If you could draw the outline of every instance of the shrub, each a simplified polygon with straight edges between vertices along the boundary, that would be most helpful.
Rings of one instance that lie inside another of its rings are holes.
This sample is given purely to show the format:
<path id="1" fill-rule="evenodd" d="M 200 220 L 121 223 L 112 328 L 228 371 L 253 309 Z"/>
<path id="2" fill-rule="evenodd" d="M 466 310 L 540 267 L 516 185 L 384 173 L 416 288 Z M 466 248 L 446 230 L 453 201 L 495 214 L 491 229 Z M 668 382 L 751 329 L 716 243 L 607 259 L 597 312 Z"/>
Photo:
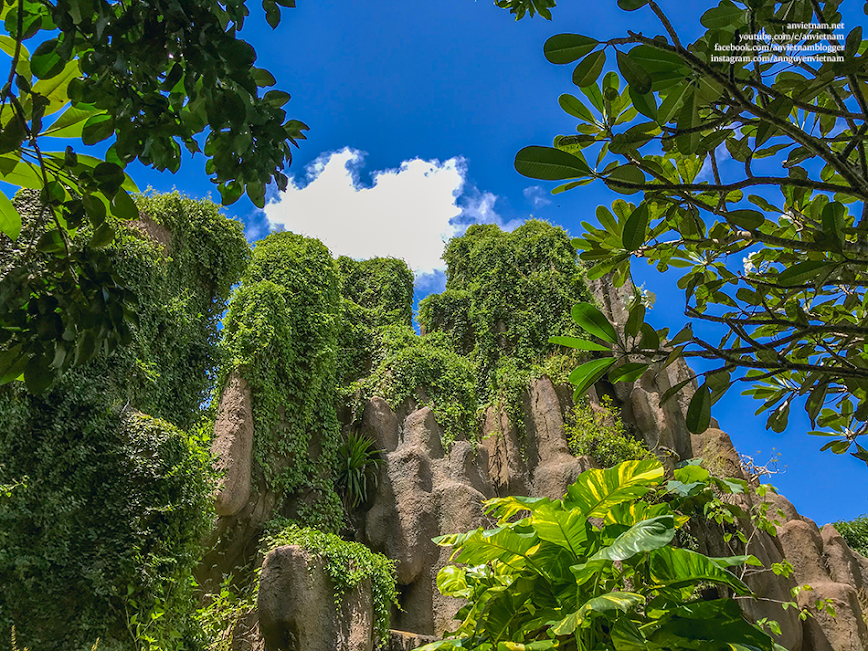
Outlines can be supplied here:
<path id="1" fill-rule="evenodd" d="M 379 452 L 373 448 L 374 441 L 358 433 L 350 432 L 346 437 L 338 452 L 337 467 L 337 486 L 344 499 L 347 510 L 355 509 L 368 500 L 368 487 L 376 488 L 378 480 L 377 470 L 383 461 L 379 458 Z"/>
<path id="2" fill-rule="evenodd" d="M 618 412 L 609 396 L 603 396 L 601 407 L 596 410 L 591 407 L 587 400 L 575 406 L 568 416 L 565 428 L 571 453 L 577 456 L 589 456 L 595 459 L 602 467 L 607 468 L 628 460 L 654 458 L 643 443 L 632 436 L 627 432 Z"/>
<path id="3" fill-rule="evenodd" d="M 772 650 L 772 638 L 743 617 L 737 602 L 729 597 L 705 601 L 697 599 L 697 588 L 710 583 L 746 598 L 752 591 L 730 568 L 759 561 L 750 556 L 712 558 L 672 545 L 677 530 L 689 519 L 675 510 L 680 506 L 677 492 L 655 505 L 642 499 L 645 494 L 665 494 L 669 490 L 661 463 L 656 460 L 626 461 L 608 470 L 591 470 L 582 474 L 561 499 L 514 497 L 496 498 L 486 502 L 486 511 L 498 519 L 496 528 L 442 536 L 434 542 L 454 548 L 452 559 L 458 565 L 448 565 L 437 574 L 437 586 L 444 595 L 468 600 L 456 617 L 463 622 L 450 638 L 423 646 L 420 651 L 527 649 L 673 649 L 728 648 Z M 693 467 L 677 469 L 671 485 L 699 493 L 715 480 L 706 471 Z"/>
<path id="4" fill-rule="evenodd" d="M 850 521 L 840 521 L 833 523 L 837 530 L 851 548 L 864 556 L 868 557 L 868 515 L 862 515 Z"/>

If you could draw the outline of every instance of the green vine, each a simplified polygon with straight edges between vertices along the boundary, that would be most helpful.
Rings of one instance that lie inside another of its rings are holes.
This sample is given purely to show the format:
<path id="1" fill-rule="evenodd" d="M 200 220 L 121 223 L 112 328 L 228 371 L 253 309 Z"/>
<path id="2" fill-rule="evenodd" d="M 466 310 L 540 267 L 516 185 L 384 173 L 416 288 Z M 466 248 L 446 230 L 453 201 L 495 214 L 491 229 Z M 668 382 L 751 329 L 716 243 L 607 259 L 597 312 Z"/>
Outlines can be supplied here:
<path id="1" fill-rule="evenodd" d="M 16 382 L 0 387 L 0 487 L 0 639 L 8 639 L 13 624 L 22 647 L 90 649 L 97 638 L 104 649 L 145 649 L 157 643 L 167 650 L 193 647 L 198 634 L 190 618 L 193 601 L 190 572 L 200 556 L 200 540 L 210 522 L 211 463 L 208 451 L 212 426 L 208 405 L 219 356 L 217 327 L 233 284 L 237 281 L 250 253 L 240 223 L 227 219 L 210 201 L 195 201 L 175 194 L 137 196 L 141 218 L 130 222 L 110 221 L 118 236 L 103 252 L 138 298 L 138 321 L 129 344 L 106 356 L 101 350 L 88 362 L 71 369 L 44 395 L 34 397 Z M 22 192 L 15 200 L 29 234 L 38 235 L 34 217 L 40 206 L 34 194 Z M 0 267 L 17 254 L 6 240 L 0 240 Z M 89 237 L 89 226 L 79 229 L 80 237 Z"/>
<path id="2" fill-rule="evenodd" d="M 310 528 L 303 528 L 290 521 L 278 517 L 266 526 L 268 534 L 264 541 L 265 553 L 277 547 L 285 545 L 296 545 L 323 558 L 326 572 L 333 582 L 335 591 L 335 606 L 339 607 L 344 595 L 367 580 L 371 582 L 374 618 L 374 639 L 383 644 L 388 640 L 391 607 L 398 604 L 394 562 L 358 543 L 345 541 L 336 535 Z"/>
<path id="3" fill-rule="evenodd" d="M 280 495 L 289 495 L 305 489 L 318 494 L 321 505 L 305 505 L 306 514 L 314 516 L 315 524 L 337 530 L 342 518 L 340 501 L 334 492 L 333 475 L 340 434 L 335 408 L 338 332 L 341 301 L 338 266 L 324 245 L 317 240 L 286 232 L 272 234 L 257 243 L 240 287 L 233 296 L 224 324 L 224 345 L 231 359 L 224 371 L 224 377 L 230 368 L 238 368 L 252 386 L 255 429 L 253 452 L 267 486 Z"/>

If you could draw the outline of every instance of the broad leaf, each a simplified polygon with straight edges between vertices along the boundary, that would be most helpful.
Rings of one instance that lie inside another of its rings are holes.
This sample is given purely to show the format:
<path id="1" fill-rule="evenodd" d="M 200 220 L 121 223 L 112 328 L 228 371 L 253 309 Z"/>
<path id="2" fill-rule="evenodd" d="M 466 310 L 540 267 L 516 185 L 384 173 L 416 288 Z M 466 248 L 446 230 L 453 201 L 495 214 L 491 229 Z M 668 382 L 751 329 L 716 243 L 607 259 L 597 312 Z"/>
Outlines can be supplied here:
<path id="1" fill-rule="evenodd" d="M 600 43 L 596 40 L 585 36 L 573 34 L 561 34 L 550 37 L 546 42 L 544 46 L 544 53 L 547 60 L 554 64 L 567 64 L 586 56 Z"/>
<path id="2" fill-rule="evenodd" d="M 637 498 L 647 493 L 651 486 L 657 485 L 663 480 L 664 474 L 662 464 L 656 460 L 645 460 L 626 461 L 612 468 L 604 470 L 593 469 L 581 474 L 575 483 L 569 486 L 564 501 L 565 508 L 577 508 L 587 517 L 604 517 L 611 507 Z"/>
<path id="3" fill-rule="evenodd" d="M 612 344 L 617 343 L 617 333 L 612 325 L 601 311 L 593 305 L 589 303 L 578 303 L 571 308 L 571 315 L 575 323 L 587 332 L 604 340 Z"/>
<path id="4" fill-rule="evenodd" d="M 591 175 L 591 170 L 583 160 L 569 153 L 555 148 L 538 146 L 528 146 L 517 153 L 515 160 L 515 169 L 521 174 L 531 178 L 543 180 L 561 180 L 579 178 Z"/>
<path id="5" fill-rule="evenodd" d="M 637 523 L 626 532 L 618 537 L 611 545 L 600 550 L 590 560 L 601 559 L 615 561 L 624 561 L 639 553 L 648 552 L 658 549 L 669 544 L 675 536 L 674 516 L 667 515 Z"/>

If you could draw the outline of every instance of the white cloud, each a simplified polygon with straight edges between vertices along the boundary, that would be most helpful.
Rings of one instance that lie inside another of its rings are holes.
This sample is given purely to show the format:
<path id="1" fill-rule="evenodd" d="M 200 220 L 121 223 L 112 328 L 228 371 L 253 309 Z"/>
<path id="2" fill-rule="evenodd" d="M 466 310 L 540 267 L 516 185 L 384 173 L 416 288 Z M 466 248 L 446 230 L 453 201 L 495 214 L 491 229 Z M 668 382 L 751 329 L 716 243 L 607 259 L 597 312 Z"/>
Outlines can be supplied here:
<path id="1" fill-rule="evenodd" d="M 552 203 L 552 201 L 548 198 L 547 193 L 541 186 L 536 185 L 525 188 L 523 191 L 525 198 L 530 202 L 533 207 L 537 209 Z"/>
<path id="2" fill-rule="evenodd" d="M 467 187 L 465 159 L 457 157 L 444 161 L 416 159 L 405 161 L 396 169 L 372 171 L 370 188 L 361 183 L 359 173 L 365 153 L 346 147 L 340 151 L 323 154 L 306 168 L 306 184 L 291 179 L 288 188 L 265 207 L 265 215 L 270 225 L 321 239 L 333 254 L 361 258 L 388 256 L 403 258 L 419 276 L 445 267 L 441 257 L 445 241 L 462 232 L 471 223 L 504 223 L 495 209 L 496 195 Z M 511 221 L 506 227 L 515 227 Z"/>

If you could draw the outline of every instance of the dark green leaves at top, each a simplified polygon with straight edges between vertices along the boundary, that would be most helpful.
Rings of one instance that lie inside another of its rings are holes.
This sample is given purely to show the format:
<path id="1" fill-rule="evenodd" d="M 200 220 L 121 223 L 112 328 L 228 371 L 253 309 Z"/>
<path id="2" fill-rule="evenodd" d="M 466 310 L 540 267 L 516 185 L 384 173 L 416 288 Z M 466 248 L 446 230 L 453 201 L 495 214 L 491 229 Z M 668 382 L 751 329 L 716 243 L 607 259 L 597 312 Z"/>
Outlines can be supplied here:
<path id="1" fill-rule="evenodd" d="M 531 178 L 543 180 L 561 180 L 585 177 L 591 175 L 591 170 L 585 161 L 567 152 L 550 147 L 534 146 L 528 146 L 518 152 L 515 159 L 515 168 L 521 174 Z"/>
<path id="2" fill-rule="evenodd" d="M 627 164 L 628 165 L 622 165 L 613 170 L 605 180 L 606 184 L 614 191 L 624 194 L 632 194 L 637 192 L 642 188 L 630 187 L 625 187 L 625 184 L 636 186 L 644 184 L 645 178 L 641 170 L 635 166 Z"/>
<path id="3" fill-rule="evenodd" d="M 31 71 L 34 76 L 39 79 L 48 79 L 57 75 L 64 69 L 66 62 L 61 56 L 58 51 L 59 39 L 49 39 L 40 44 L 33 53 L 31 60 Z"/>
<path id="4" fill-rule="evenodd" d="M 614 328 L 602 312 L 593 305 L 589 303 L 578 303 L 572 307 L 571 315 L 575 323 L 580 326 L 583 330 L 608 342 L 613 344 L 617 343 L 617 335 Z"/>
<path id="5" fill-rule="evenodd" d="M 627 82 L 638 94 L 643 95 L 651 90 L 652 80 L 649 74 L 636 60 L 620 51 L 617 51 L 617 62 L 619 70 Z"/>
<path id="6" fill-rule="evenodd" d="M 547 60 L 554 64 L 564 64 L 571 63 L 587 55 L 597 46 L 599 42 L 592 38 L 575 34 L 558 34 L 548 39 L 545 44 L 544 49 L 544 53 Z"/>
<path id="7" fill-rule="evenodd" d="M 574 84 L 581 88 L 591 86 L 595 84 L 605 64 L 606 56 L 604 50 L 599 50 L 588 55 L 576 66 L 572 78 Z"/>
<path id="8" fill-rule="evenodd" d="M 778 277 L 778 283 L 785 286 L 792 286 L 805 284 L 809 283 L 813 280 L 824 270 L 835 266 L 823 260 L 814 261 L 809 260 L 798 263 L 782 271 Z"/>
<path id="9" fill-rule="evenodd" d="M 704 13 L 701 18 L 701 24 L 707 28 L 712 29 L 725 29 L 729 28 L 736 29 L 746 25 L 747 21 L 747 10 L 741 8 L 737 6 L 729 0 L 722 0 L 717 7 L 709 10 Z"/>
<path id="10" fill-rule="evenodd" d="M 648 4 L 649 0 L 618 0 L 618 6 L 622 9 L 626 11 L 634 11 Z"/>
<path id="11" fill-rule="evenodd" d="M 92 145 L 108 138 L 114 133 L 114 119 L 110 116 L 103 113 L 90 116 L 83 126 L 81 137 L 85 145 Z"/>
<path id="12" fill-rule="evenodd" d="M 761 212 L 753 210 L 747 209 L 731 211 L 726 214 L 727 221 L 735 225 L 748 230 L 754 230 L 758 228 L 764 223 L 765 219 Z"/>
<path id="13" fill-rule="evenodd" d="M 689 405 L 686 417 L 686 424 L 690 432 L 696 434 L 700 434 L 707 430 L 710 425 L 712 404 L 710 388 L 705 382 L 696 392 L 692 398 Z"/>

